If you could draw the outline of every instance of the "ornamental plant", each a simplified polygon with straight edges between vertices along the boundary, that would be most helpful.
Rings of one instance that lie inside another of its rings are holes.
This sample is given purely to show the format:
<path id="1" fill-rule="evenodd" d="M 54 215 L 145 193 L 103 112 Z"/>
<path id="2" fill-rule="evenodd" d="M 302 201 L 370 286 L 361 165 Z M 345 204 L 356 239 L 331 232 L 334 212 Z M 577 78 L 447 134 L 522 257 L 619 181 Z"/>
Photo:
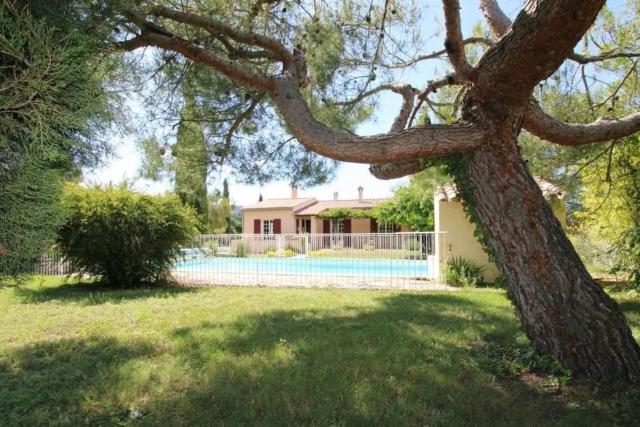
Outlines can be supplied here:
<path id="1" fill-rule="evenodd" d="M 118 287 L 128 287 L 144 283 L 156 283 L 166 278 L 171 265 L 179 256 L 181 247 L 190 243 L 197 232 L 197 221 L 193 211 L 181 203 L 178 197 L 173 195 L 153 196 L 135 193 L 124 187 L 94 188 L 86 189 L 76 185 L 69 185 L 61 202 L 67 214 L 66 222 L 59 232 L 58 243 L 63 254 L 79 271 L 100 277 L 106 285 Z"/>

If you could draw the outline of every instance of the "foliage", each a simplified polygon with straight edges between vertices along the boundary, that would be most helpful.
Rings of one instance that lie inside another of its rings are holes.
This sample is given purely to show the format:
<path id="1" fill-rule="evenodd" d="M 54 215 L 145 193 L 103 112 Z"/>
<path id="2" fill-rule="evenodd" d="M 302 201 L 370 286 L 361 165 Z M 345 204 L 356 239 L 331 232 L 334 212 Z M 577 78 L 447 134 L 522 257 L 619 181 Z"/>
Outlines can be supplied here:
<path id="1" fill-rule="evenodd" d="M 209 251 L 209 255 L 213 256 L 214 257 L 218 255 L 218 251 L 219 245 L 217 241 L 215 240 L 211 240 L 206 243 L 206 246 Z"/>
<path id="2" fill-rule="evenodd" d="M 579 147 L 566 147 L 547 143 L 524 133 L 520 139 L 523 152 L 533 173 L 560 185 L 567 192 L 568 224 L 578 251 L 593 273 L 606 274 L 613 266 L 615 272 L 633 275 L 639 260 L 633 261 L 633 235 L 638 223 L 632 218 L 639 204 L 638 195 L 634 195 L 634 173 L 640 164 L 640 151 L 637 134 L 603 144 L 592 144 Z M 617 58 L 605 62 L 582 66 L 570 63 L 566 64 L 550 79 L 540 84 L 535 94 L 547 112 L 561 120 L 572 122 L 591 122 L 600 117 L 618 118 L 637 110 L 639 99 L 637 90 L 640 74 L 637 64 L 626 58 Z M 595 46 L 604 51 L 609 50 L 637 52 L 640 47 L 639 40 L 633 35 L 640 31 L 640 2 L 633 0 L 614 10 L 604 8 L 594 25 L 577 49 L 587 52 Z"/>
<path id="3" fill-rule="evenodd" d="M 436 188 L 452 179 L 447 173 L 445 167 L 439 163 L 432 163 L 428 168 L 416 174 L 412 175 L 408 184 L 400 186 L 395 189 L 393 198 L 375 207 L 376 217 L 381 221 L 388 221 L 398 224 L 409 225 L 413 231 L 434 231 L 434 195 Z"/>
<path id="4" fill-rule="evenodd" d="M 286 249 L 278 251 L 274 250 L 269 250 L 265 253 L 266 257 L 292 257 L 296 255 L 295 251 L 289 248 Z"/>
<path id="5" fill-rule="evenodd" d="M 164 278 L 172 262 L 179 256 L 181 246 L 190 243 L 196 232 L 196 220 L 192 211 L 183 205 L 176 196 L 153 196 L 137 194 L 125 188 L 98 188 L 84 189 L 78 186 L 69 185 L 62 202 L 68 217 L 59 234 L 58 243 L 62 253 L 80 270 L 102 278 L 105 283 L 112 286 L 130 286 L 159 280 Z"/>
<path id="6" fill-rule="evenodd" d="M 640 225 L 638 227 L 626 230 L 622 233 L 616 245 L 617 252 L 619 257 L 617 262 L 612 271 L 614 273 L 618 273 L 622 272 L 628 274 L 628 281 L 635 286 L 640 287 Z"/>
<path id="7" fill-rule="evenodd" d="M 442 273 L 446 284 L 455 286 L 468 287 L 476 287 L 483 283 L 482 267 L 460 257 L 458 258 L 449 259 L 446 263 Z"/>
<path id="8" fill-rule="evenodd" d="M 556 360 L 550 356 L 546 355 L 542 355 L 535 350 L 531 344 L 524 344 L 517 343 L 508 345 L 504 345 L 494 342 L 489 341 L 482 343 L 474 348 L 474 352 L 480 364 L 500 377 L 517 377 L 526 372 L 532 372 L 549 376 L 557 385 L 559 389 L 565 386 L 569 381 L 571 377 L 570 371 L 565 368 Z"/>
<path id="9" fill-rule="evenodd" d="M 175 192 L 184 204 L 193 208 L 197 215 L 201 230 L 206 230 L 208 223 L 207 178 L 207 169 L 208 155 L 201 123 L 193 120 L 192 116 L 198 116 L 192 97 L 187 96 L 183 108 L 174 146 L 171 153 L 174 158 L 175 184 Z"/>
<path id="10" fill-rule="evenodd" d="M 31 156 L 22 159 L 20 166 L 12 171 L 0 185 L 0 280 L 32 272 L 34 266 L 49 244 L 55 240 L 56 230 L 63 220 L 63 215 L 58 206 L 58 200 L 62 185 L 62 172 L 44 166 Z"/>
<path id="11" fill-rule="evenodd" d="M 217 191 L 208 197 L 208 231 L 217 234 L 228 232 L 230 225 L 230 219 L 233 213 L 233 208 L 228 198 L 222 197 Z"/>
<path id="12" fill-rule="evenodd" d="M 247 257 L 249 253 L 249 249 L 248 245 L 242 242 L 241 242 L 237 244 L 236 252 L 236 256 L 242 258 L 243 258 Z"/>
<path id="13" fill-rule="evenodd" d="M 48 6 L 38 1 L 29 4 L 8 0 L 0 0 L 0 106 L 0 279 L 31 272 L 39 256 L 54 239 L 56 230 L 63 218 L 57 203 L 61 191 L 63 179 L 77 175 L 79 166 L 95 164 L 107 145 L 96 141 L 95 135 L 103 130 L 109 117 L 109 99 L 102 90 L 102 71 L 95 54 L 95 40 L 81 30 L 82 22 L 77 23 L 78 29 L 66 28 L 64 32 L 53 24 L 64 24 L 61 20 L 51 15 Z"/>
<path id="14" fill-rule="evenodd" d="M 377 218 L 376 212 L 372 209 L 345 208 L 331 208 L 323 211 L 318 215 L 320 218 L 327 219 L 337 219 L 360 218 Z"/>
<path id="15" fill-rule="evenodd" d="M 626 273 L 630 282 L 634 285 L 640 287 L 640 150 L 638 146 L 640 138 L 636 136 L 635 145 L 624 147 L 628 150 L 617 158 L 617 169 L 624 172 L 616 178 L 623 182 L 620 198 L 617 202 L 622 210 L 624 210 L 627 222 L 625 227 L 614 242 L 614 248 L 618 256 L 618 261 L 613 271 Z"/>
<path id="16" fill-rule="evenodd" d="M 403 187 L 396 189 L 393 198 L 380 205 L 376 206 L 375 210 L 376 216 L 379 221 L 390 222 L 396 224 L 402 224 L 410 226 L 413 231 L 433 231 L 434 227 L 433 208 L 433 191 L 429 191 L 423 188 L 418 188 L 410 184 L 409 186 Z"/>

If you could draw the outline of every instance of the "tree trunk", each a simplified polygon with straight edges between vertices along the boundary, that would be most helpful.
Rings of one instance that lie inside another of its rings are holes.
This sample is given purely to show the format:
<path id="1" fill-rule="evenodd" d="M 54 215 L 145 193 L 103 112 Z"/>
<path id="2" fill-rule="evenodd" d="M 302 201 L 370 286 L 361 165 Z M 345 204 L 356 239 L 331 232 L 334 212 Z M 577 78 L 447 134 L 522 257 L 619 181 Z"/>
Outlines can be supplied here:
<path id="1" fill-rule="evenodd" d="M 463 201 L 470 203 L 495 253 L 497 266 L 509 284 L 526 334 L 539 352 L 552 355 L 577 376 L 586 376 L 598 382 L 616 386 L 632 383 L 640 383 L 640 350 L 618 306 L 590 276 L 547 203 L 520 155 L 517 143 L 517 125 L 498 135 L 470 156 L 463 175 L 468 179 L 467 192 L 462 194 Z"/>

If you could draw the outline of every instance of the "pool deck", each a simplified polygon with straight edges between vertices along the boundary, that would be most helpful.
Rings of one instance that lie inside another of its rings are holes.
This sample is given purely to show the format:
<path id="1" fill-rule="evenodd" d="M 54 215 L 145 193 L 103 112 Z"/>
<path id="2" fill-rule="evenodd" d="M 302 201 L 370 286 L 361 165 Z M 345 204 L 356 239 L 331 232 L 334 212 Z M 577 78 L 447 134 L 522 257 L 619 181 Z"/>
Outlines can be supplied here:
<path id="1" fill-rule="evenodd" d="M 231 273 L 204 271 L 195 271 L 187 269 L 174 269 L 171 274 L 178 283 L 189 286 L 218 286 L 251 287 L 335 289 L 391 290 L 410 291 L 455 291 L 459 289 L 433 280 L 417 280 L 413 278 L 385 277 L 347 276 L 290 274 L 273 274 Z"/>

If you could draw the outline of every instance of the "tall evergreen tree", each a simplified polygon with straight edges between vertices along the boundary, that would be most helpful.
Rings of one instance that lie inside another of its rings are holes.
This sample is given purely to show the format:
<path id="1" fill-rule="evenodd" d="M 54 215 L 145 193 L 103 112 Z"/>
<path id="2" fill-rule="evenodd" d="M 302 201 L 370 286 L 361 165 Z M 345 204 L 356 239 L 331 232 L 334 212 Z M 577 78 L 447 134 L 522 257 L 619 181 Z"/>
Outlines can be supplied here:
<path id="1" fill-rule="evenodd" d="M 52 243 L 63 216 L 58 201 L 64 179 L 79 174 L 78 165 L 94 164 L 105 145 L 95 143 L 94 135 L 109 118 L 106 97 L 99 74 L 97 50 L 98 43 L 86 29 L 86 24 L 80 17 L 72 23 L 64 12 L 67 3 L 55 0 L 49 2 L 0 0 L 0 130 L 0 279 L 30 272 L 45 248 Z"/>
<path id="2" fill-rule="evenodd" d="M 186 94 L 176 138 L 176 142 L 173 148 L 175 179 L 174 177 L 175 192 L 185 204 L 192 207 L 196 211 L 202 231 L 207 228 L 208 220 L 207 179 L 207 149 L 201 122 L 196 121 L 197 107 L 192 96 Z"/>

